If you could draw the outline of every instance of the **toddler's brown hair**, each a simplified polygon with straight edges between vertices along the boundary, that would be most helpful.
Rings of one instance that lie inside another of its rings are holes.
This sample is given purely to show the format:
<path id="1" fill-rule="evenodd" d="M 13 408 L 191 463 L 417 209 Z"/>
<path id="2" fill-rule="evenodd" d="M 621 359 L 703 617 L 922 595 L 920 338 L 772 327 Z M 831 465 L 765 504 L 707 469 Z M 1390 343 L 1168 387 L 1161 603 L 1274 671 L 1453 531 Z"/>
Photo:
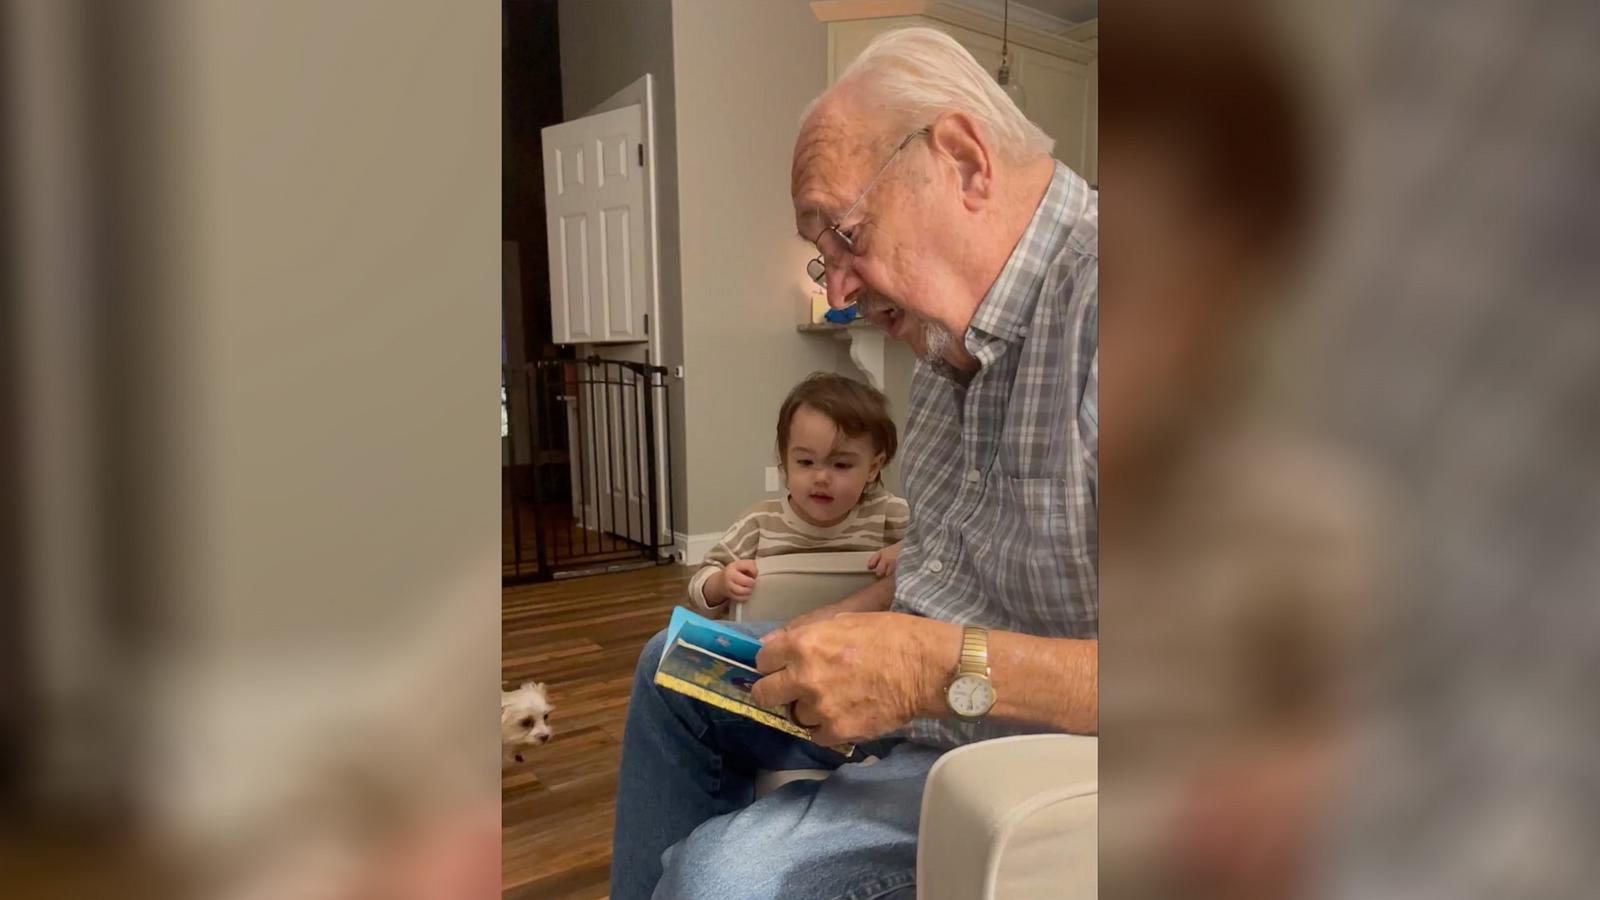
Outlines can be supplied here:
<path id="1" fill-rule="evenodd" d="M 787 458 L 790 428 L 795 413 L 802 405 L 811 407 L 829 418 L 842 434 L 852 437 L 866 437 L 883 457 L 884 467 L 894 458 L 897 448 L 897 429 L 890 415 L 887 399 L 883 393 L 859 381 L 835 373 L 814 372 L 794 387 L 781 406 L 777 424 L 777 447 L 780 467 Z"/>

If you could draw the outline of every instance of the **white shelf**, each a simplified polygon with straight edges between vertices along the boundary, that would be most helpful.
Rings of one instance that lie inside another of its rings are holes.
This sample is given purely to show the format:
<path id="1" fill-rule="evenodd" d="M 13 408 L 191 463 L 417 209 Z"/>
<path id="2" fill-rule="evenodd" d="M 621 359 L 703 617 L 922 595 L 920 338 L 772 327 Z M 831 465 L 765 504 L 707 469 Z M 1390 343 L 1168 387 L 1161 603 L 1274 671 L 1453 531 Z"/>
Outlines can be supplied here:
<path id="1" fill-rule="evenodd" d="M 801 334 L 824 335 L 849 343 L 850 358 L 857 368 L 866 376 L 868 383 L 878 390 L 884 391 L 885 369 L 885 346 L 886 336 L 883 331 L 864 321 L 858 320 L 846 325 L 822 324 L 804 324 L 796 326 Z"/>

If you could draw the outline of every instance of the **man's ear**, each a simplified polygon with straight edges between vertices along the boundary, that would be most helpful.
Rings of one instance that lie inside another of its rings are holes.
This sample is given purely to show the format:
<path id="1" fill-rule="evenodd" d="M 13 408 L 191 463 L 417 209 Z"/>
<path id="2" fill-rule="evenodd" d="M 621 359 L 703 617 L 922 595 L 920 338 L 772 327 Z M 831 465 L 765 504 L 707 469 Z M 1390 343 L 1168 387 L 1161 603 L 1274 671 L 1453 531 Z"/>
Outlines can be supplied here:
<path id="1" fill-rule="evenodd" d="M 958 186 L 963 204 L 970 210 L 977 211 L 987 205 L 993 194 L 993 155 L 989 139 L 974 119 L 965 113 L 952 111 L 943 113 L 936 117 L 930 127 L 928 139 L 931 149 L 953 165 L 958 177 Z"/>

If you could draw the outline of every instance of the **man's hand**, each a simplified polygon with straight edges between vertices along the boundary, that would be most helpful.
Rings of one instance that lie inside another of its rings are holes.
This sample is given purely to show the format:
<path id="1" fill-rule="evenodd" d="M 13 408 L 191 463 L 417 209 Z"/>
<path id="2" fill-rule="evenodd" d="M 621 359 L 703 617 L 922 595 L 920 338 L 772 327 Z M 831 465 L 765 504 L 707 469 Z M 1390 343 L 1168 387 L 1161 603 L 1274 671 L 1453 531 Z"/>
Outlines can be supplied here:
<path id="1" fill-rule="evenodd" d="M 880 577 L 889 577 L 894 575 L 903 544 L 903 541 L 891 545 L 874 553 L 867 561 L 867 567 Z"/>
<path id="2" fill-rule="evenodd" d="M 941 691 L 956 665 L 961 643 L 960 628 L 952 624 L 900 613 L 875 612 L 871 613 L 840 613 L 828 619 L 774 632 L 767 637 L 755 663 L 765 676 L 754 685 L 752 699 L 763 706 L 782 707 L 792 703 L 798 723 L 811 730 L 814 741 L 825 746 L 877 738 L 916 718 L 941 716 L 946 710 Z"/>
<path id="3" fill-rule="evenodd" d="M 736 560 L 723 568 L 706 581 L 706 593 L 710 594 L 713 605 L 720 605 L 730 600 L 741 603 L 747 601 L 753 591 L 757 576 L 757 563 L 753 560 Z"/>

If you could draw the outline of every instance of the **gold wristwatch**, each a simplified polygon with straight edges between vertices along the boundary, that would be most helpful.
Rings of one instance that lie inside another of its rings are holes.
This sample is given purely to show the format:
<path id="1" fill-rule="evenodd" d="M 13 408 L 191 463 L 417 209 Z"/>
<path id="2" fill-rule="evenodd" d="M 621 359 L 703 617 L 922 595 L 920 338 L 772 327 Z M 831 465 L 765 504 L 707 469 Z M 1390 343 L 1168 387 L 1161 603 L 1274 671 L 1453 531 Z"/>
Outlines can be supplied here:
<path id="1" fill-rule="evenodd" d="M 990 677 L 987 629 L 966 625 L 963 630 L 962 648 L 958 666 L 945 692 L 947 703 L 953 713 L 964 720 L 975 721 L 989 713 L 995 702 L 996 696 Z"/>

